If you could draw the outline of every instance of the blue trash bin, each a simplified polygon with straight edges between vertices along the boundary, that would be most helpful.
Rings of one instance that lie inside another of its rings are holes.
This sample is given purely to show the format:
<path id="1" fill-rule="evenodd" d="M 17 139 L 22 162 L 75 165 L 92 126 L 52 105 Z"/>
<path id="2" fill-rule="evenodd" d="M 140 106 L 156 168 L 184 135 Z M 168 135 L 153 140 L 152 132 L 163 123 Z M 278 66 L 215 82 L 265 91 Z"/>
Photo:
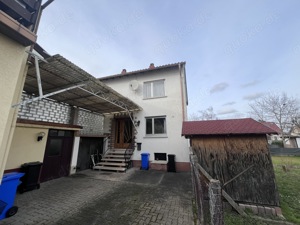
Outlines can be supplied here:
<path id="1" fill-rule="evenodd" d="M 24 175 L 24 173 L 20 173 L 14 172 L 12 173 L 8 173 L 3 175 L 2 182 L 0 186 L 0 220 L 1 220 L 7 217 L 10 217 L 16 214 L 18 210 L 18 206 L 13 206 L 17 189 L 18 185 L 22 182 L 20 182 L 20 178 Z"/>
<path id="2" fill-rule="evenodd" d="M 141 169 L 146 170 L 150 169 L 149 168 L 149 158 L 150 154 L 148 153 L 142 153 L 141 156 L 142 160 L 141 158 Z"/>

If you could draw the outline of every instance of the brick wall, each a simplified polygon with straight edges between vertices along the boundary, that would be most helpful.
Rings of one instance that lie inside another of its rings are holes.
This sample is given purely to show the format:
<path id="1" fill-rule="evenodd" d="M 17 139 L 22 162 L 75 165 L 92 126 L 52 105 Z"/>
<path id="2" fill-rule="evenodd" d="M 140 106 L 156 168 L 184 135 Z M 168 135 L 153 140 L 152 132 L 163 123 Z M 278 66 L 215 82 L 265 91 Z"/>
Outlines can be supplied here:
<path id="1" fill-rule="evenodd" d="M 104 118 L 102 115 L 84 110 L 80 109 L 78 111 L 77 121 L 73 122 L 74 108 L 66 104 L 62 103 L 49 99 L 43 99 L 38 101 L 33 102 L 26 105 L 21 105 L 19 108 L 18 118 L 23 119 L 31 120 L 48 122 L 66 124 L 70 124 L 74 123 L 74 125 L 79 125 L 83 127 L 83 128 L 80 132 L 81 135 L 89 135 L 93 136 L 98 135 L 103 135 Z M 33 98 L 30 95 L 23 93 L 22 97 L 22 101 L 24 101 Z"/>

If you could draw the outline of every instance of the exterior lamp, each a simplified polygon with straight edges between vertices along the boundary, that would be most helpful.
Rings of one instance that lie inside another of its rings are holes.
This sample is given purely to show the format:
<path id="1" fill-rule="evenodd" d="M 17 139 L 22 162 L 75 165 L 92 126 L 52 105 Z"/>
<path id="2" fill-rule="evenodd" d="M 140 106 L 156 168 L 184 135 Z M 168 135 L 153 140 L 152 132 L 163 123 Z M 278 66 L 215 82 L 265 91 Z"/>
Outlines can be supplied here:
<path id="1" fill-rule="evenodd" d="M 38 143 L 39 141 L 43 141 L 42 140 L 45 135 L 45 132 L 40 132 L 39 134 L 38 132 L 37 139 Z"/>

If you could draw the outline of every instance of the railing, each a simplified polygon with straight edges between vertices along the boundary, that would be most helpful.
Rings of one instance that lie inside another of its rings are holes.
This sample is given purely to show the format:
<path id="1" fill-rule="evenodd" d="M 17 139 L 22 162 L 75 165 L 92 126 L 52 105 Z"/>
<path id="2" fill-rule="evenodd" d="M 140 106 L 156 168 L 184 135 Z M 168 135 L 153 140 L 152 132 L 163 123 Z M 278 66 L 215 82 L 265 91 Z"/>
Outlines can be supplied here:
<path id="1" fill-rule="evenodd" d="M 0 10 L 1 10 L 24 26 L 32 31 L 33 31 L 37 22 L 38 18 L 39 11 L 41 8 L 42 0 L 0 0 Z"/>
<path id="2" fill-rule="evenodd" d="M 126 149 L 124 155 L 125 161 L 127 164 L 127 169 L 131 168 L 132 166 L 132 162 L 131 157 L 133 153 L 134 149 L 135 142 L 133 137 L 131 144 L 130 142 L 129 148 L 128 146 Z M 129 152 L 130 150 L 130 154 Z"/>

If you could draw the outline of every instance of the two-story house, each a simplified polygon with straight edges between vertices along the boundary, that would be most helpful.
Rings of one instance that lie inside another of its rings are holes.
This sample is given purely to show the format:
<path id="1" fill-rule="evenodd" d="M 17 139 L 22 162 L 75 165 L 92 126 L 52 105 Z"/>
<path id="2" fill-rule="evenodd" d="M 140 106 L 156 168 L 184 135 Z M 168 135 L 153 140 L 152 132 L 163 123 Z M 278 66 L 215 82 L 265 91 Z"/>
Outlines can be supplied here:
<path id="1" fill-rule="evenodd" d="M 155 66 L 151 62 L 149 68 L 131 72 L 127 72 L 124 68 L 120 74 L 99 78 L 102 82 L 134 102 L 142 108 L 141 110 L 125 114 L 118 114 L 108 115 L 104 118 L 111 120 L 110 126 L 106 127 L 107 131 L 111 133 L 110 148 L 120 150 L 130 148 L 135 149 L 131 158 L 134 167 L 141 167 L 141 153 L 149 153 L 150 169 L 167 170 L 168 155 L 175 155 L 176 171 L 186 171 L 190 170 L 188 141 L 181 137 L 181 128 L 182 122 L 187 120 L 187 108 L 188 102 L 186 78 L 185 62 L 176 63 L 160 66 Z M 97 167 L 100 169 L 106 167 Z"/>

